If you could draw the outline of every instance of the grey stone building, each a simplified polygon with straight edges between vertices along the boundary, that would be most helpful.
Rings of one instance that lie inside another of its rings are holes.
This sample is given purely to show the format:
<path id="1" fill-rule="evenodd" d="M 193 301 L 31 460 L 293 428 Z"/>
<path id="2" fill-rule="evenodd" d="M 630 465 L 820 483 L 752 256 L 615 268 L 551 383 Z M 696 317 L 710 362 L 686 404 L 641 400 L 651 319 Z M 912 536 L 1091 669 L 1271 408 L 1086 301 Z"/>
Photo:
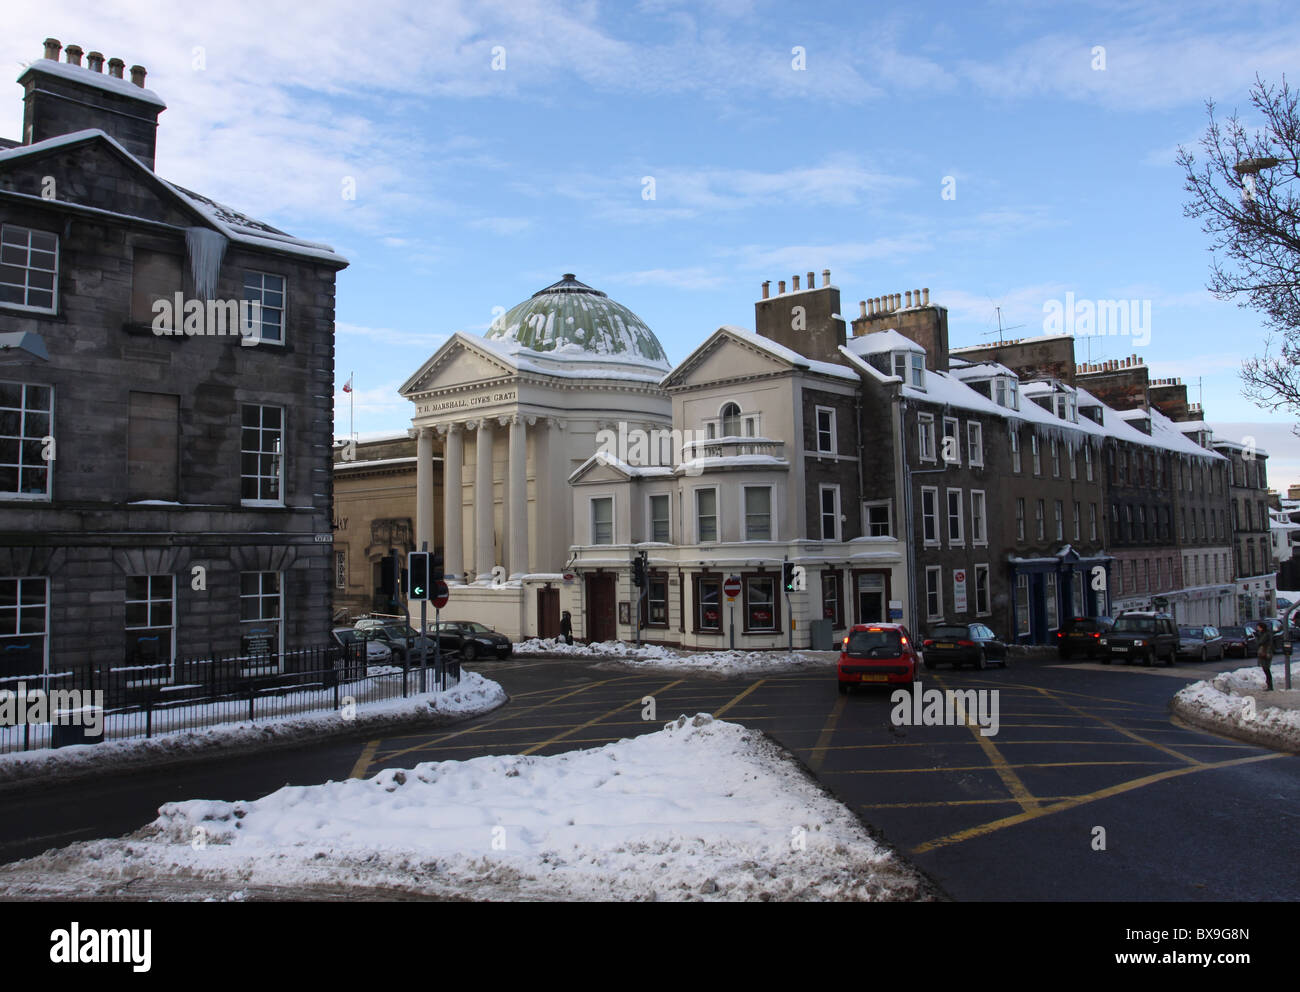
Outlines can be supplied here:
<path id="1" fill-rule="evenodd" d="M 22 72 L 23 134 L 0 149 L 0 664 L 7 674 L 154 663 L 153 678 L 164 682 L 181 675 L 177 659 L 239 653 L 283 659 L 285 651 L 326 642 L 331 609 L 331 486 L 335 277 L 347 262 L 327 246 L 298 239 L 162 179 L 154 170 L 156 126 L 165 103 L 145 86 L 145 69 L 135 65 L 126 81 L 121 61 L 83 52 L 50 39 L 44 56 Z"/>

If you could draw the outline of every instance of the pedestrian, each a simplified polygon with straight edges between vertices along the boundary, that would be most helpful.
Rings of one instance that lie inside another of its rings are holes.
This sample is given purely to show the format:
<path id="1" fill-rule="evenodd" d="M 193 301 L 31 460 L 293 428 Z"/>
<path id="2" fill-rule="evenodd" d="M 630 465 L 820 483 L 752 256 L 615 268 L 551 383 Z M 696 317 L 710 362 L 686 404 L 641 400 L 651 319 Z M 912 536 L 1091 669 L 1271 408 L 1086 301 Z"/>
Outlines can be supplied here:
<path id="1" fill-rule="evenodd" d="M 572 628 L 572 621 L 570 612 L 566 610 L 562 612 L 560 626 L 561 640 L 568 645 L 573 645 Z"/>
<path id="2" fill-rule="evenodd" d="M 1274 650 L 1273 637 L 1270 629 L 1267 624 L 1262 622 L 1257 625 L 1257 632 L 1259 640 L 1259 645 L 1257 655 L 1259 664 L 1264 673 L 1267 689 L 1270 693 L 1274 689 L 1271 668 Z"/>

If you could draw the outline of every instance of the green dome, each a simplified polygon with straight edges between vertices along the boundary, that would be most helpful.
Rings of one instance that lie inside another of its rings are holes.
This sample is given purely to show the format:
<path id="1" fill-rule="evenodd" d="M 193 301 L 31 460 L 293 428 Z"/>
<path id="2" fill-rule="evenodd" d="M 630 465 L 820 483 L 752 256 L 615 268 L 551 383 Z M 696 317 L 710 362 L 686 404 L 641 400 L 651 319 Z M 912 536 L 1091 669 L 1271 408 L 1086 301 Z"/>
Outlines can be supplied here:
<path id="1" fill-rule="evenodd" d="M 517 344 L 532 351 L 553 353 L 555 357 L 589 360 L 598 356 L 622 362 L 631 361 L 667 369 L 670 365 L 666 353 L 655 335 L 637 315 L 605 294 L 578 281 L 570 272 L 559 281 L 541 290 L 493 321 L 485 336 L 489 339 Z"/>

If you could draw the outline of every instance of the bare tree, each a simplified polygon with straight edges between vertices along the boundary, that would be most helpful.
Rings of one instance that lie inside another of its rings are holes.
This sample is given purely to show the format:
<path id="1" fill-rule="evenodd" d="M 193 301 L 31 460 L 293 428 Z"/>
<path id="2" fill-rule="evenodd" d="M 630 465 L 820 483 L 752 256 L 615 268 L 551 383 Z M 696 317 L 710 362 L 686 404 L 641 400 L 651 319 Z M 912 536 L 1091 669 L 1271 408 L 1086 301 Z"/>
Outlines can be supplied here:
<path id="1" fill-rule="evenodd" d="M 1191 152 L 1180 145 L 1177 162 L 1185 172 L 1185 190 L 1192 196 L 1183 209 L 1186 216 L 1203 219 L 1203 231 L 1211 236 L 1213 258 L 1208 289 L 1219 299 L 1237 299 L 1241 306 L 1261 311 L 1269 331 L 1262 355 L 1244 359 L 1241 372 L 1245 395 L 1260 407 L 1300 414 L 1300 198 L 1300 119 L 1296 97 L 1283 77 L 1280 85 L 1270 85 L 1257 77 L 1249 98 L 1260 119 L 1254 127 L 1244 123 L 1235 113 L 1221 123 L 1215 119 L 1213 101 L 1206 104 L 1210 124 L 1200 142 L 1206 160 L 1199 164 Z"/>

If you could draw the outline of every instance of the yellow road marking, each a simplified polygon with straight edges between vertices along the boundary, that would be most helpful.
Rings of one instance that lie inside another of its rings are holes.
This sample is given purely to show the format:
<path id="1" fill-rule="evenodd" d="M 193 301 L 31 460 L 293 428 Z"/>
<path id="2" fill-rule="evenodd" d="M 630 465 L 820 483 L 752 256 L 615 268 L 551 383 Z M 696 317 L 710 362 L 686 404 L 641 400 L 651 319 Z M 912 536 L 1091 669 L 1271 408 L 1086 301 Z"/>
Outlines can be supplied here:
<path id="1" fill-rule="evenodd" d="M 636 706 L 642 704 L 640 698 L 634 698 L 600 716 L 587 721 L 581 725 L 575 726 L 542 742 L 532 746 L 520 752 L 521 755 L 528 755 L 566 738 L 571 734 L 587 728 L 631 706 Z M 652 696 L 658 693 L 664 692 L 673 687 L 682 683 L 684 679 L 678 679 L 646 694 Z"/>
<path id="2" fill-rule="evenodd" d="M 380 740 L 372 740 L 365 745 L 349 777 L 355 779 L 362 779 L 373 760 L 376 752 L 380 744 Z"/>
<path id="3" fill-rule="evenodd" d="M 1167 746 L 1151 740 L 1125 728 L 1105 717 L 1089 713 L 1063 700 L 1057 699 L 1056 702 L 1078 714 L 1094 720 L 1123 735 L 1190 764 L 1201 764 L 1200 759 L 1193 758 Z M 1045 689 L 1039 689 L 1040 693 L 1050 698 L 1054 698 L 1051 692 Z"/>
<path id="4" fill-rule="evenodd" d="M 814 772 L 819 770 L 821 766 L 835 728 L 846 704 L 847 696 L 841 693 L 838 698 L 830 713 L 817 741 L 817 745 L 811 750 L 808 765 Z"/>
<path id="5" fill-rule="evenodd" d="M 1019 804 L 1024 811 L 1032 811 L 1040 808 L 1039 802 L 1028 789 L 998 748 L 992 742 L 991 738 L 982 734 L 978 725 L 965 711 L 961 697 L 953 695 L 953 713 L 960 719 L 970 732 L 1004 785 Z M 946 681 L 939 679 L 940 685 L 947 690 Z"/>
<path id="6" fill-rule="evenodd" d="M 995 771 L 1006 781 L 1003 771 L 1009 772 L 1014 769 L 1071 767 L 1092 767 L 1169 764 L 1168 762 L 1149 760 L 1046 762 L 1009 763 L 1003 759 L 1001 769 L 996 765 L 939 766 L 906 768 L 879 768 L 846 770 L 834 774 L 892 774 L 929 772 L 934 773 L 961 771 Z M 1040 802 L 1020 783 L 1025 795 L 1016 800 L 1026 799 L 1034 803 Z"/>
<path id="7" fill-rule="evenodd" d="M 713 713 L 715 717 L 721 717 L 728 710 L 734 706 L 762 685 L 767 680 L 763 679 L 759 679 L 746 689 L 741 692 Z"/>
<path id="8" fill-rule="evenodd" d="M 1013 805 L 1017 802 L 1013 797 L 1002 798 L 973 799 L 963 800 L 945 800 L 925 802 L 914 802 L 859 804 L 861 809 L 890 809 L 951 807 L 973 805 Z M 1050 797 L 1038 797 L 1044 802 L 1070 799 L 1076 797 L 1064 796 L 1054 796 Z"/>
<path id="9" fill-rule="evenodd" d="M 922 854 L 943 847 L 959 843 L 1044 816 L 1124 793 L 1152 784 L 1189 774 L 1289 756 L 1278 752 L 1211 763 L 1198 763 L 1168 770 L 1105 788 L 1031 811 L 1027 811 L 941 837 L 912 848 L 911 854 Z"/>

